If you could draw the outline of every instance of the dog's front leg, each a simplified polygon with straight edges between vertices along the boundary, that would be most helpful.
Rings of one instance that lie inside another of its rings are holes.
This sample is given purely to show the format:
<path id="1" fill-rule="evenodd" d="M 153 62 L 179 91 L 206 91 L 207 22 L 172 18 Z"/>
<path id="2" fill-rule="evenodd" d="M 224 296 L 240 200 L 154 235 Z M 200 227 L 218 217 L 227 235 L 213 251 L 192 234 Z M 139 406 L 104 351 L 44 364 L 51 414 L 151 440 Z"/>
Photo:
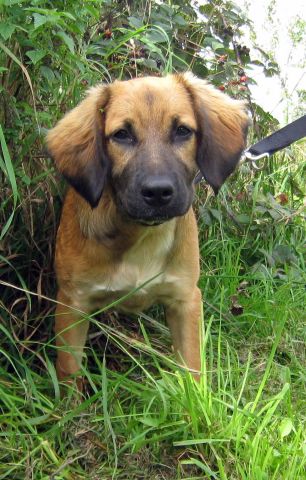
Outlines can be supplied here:
<path id="1" fill-rule="evenodd" d="M 57 305 L 55 317 L 55 328 L 57 352 L 57 360 L 56 365 L 57 375 L 59 380 L 67 380 L 70 376 L 78 373 L 81 366 L 84 346 L 86 341 L 89 324 L 88 320 L 83 318 L 81 314 L 74 309 L 70 307 L 71 303 L 69 297 L 59 290 L 57 298 L 58 303 Z"/>
<path id="2" fill-rule="evenodd" d="M 201 367 L 200 349 L 201 337 L 201 324 L 200 320 L 201 316 L 201 291 L 196 287 L 189 297 L 182 300 L 177 301 L 166 307 L 166 319 L 170 329 L 174 348 L 178 361 L 191 370 L 195 378 L 199 378 L 199 374 Z"/>

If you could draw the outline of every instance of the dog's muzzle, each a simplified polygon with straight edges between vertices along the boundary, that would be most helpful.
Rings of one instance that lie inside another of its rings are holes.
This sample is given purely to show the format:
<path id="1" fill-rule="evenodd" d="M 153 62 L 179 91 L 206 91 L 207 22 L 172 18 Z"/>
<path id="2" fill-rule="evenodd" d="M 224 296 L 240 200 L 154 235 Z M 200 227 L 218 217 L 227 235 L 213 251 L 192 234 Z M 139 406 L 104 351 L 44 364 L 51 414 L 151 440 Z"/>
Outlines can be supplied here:
<path id="1" fill-rule="evenodd" d="M 161 174 L 157 174 L 153 175 L 139 168 L 135 174 L 129 174 L 128 170 L 125 175 L 120 176 L 120 178 L 114 179 L 115 195 L 118 207 L 122 213 L 133 221 L 148 226 L 155 226 L 170 220 L 175 217 L 184 215 L 191 205 L 193 198 L 193 185 L 183 175 L 179 175 L 172 171 Z"/>
<path id="2" fill-rule="evenodd" d="M 166 206 L 171 203 L 174 195 L 175 187 L 174 183 L 169 178 L 159 177 L 151 177 L 145 181 L 141 187 L 140 191 L 143 199 L 146 204 L 154 208 L 158 208 Z"/>

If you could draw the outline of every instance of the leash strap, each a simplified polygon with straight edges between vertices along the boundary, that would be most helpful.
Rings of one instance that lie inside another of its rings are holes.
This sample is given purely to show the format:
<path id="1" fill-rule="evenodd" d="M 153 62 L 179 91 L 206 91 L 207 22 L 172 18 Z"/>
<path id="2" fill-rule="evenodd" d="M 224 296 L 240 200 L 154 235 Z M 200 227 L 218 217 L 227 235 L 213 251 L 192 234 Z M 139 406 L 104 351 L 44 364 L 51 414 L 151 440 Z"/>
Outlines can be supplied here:
<path id="1" fill-rule="evenodd" d="M 268 157 L 274 153 L 285 148 L 300 139 L 306 136 L 306 115 L 305 115 L 291 123 L 251 146 L 244 151 L 241 163 L 245 161 L 251 161 L 253 168 L 258 170 L 261 168 L 257 166 L 256 161 L 264 157 Z M 194 184 L 199 183 L 203 177 L 200 171 L 195 175 Z"/>
<path id="2" fill-rule="evenodd" d="M 251 158 L 254 157 L 270 155 L 290 145 L 296 141 L 306 136 L 306 114 L 304 116 L 284 127 L 260 141 L 248 148 L 245 153 L 248 159 L 248 154 L 250 154 Z"/>

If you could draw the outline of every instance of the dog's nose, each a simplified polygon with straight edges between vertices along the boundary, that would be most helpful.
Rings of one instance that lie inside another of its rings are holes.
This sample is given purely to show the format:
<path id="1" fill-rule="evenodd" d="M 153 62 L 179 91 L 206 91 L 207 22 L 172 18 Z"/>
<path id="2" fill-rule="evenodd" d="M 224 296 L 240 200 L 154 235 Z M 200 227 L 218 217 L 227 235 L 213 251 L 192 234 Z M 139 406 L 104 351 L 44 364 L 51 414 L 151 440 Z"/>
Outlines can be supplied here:
<path id="1" fill-rule="evenodd" d="M 158 177 L 149 179 L 143 184 L 141 189 L 141 193 L 146 203 L 151 206 L 157 207 L 164 206 L 170 203 L 173 196 L 174 191 L 174 187 L 171 181 L 167 178 Z"/>

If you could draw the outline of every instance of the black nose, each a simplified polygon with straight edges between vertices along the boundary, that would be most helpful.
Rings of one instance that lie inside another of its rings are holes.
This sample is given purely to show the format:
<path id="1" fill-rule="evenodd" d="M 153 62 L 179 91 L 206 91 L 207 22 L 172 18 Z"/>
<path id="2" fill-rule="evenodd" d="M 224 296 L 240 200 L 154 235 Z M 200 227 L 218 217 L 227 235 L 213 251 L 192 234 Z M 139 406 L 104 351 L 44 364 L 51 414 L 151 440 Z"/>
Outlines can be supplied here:
<path id="1" fill-rule="evenodd" d="M 151 206 L 158 207 L 163 206 L 169 204 L 173 196 L 174 191 L 174 187 L 172 182 L 169 178 L 157 177 L 146 180 L 142 186 L 141 193 L 146 203 Z"/>

